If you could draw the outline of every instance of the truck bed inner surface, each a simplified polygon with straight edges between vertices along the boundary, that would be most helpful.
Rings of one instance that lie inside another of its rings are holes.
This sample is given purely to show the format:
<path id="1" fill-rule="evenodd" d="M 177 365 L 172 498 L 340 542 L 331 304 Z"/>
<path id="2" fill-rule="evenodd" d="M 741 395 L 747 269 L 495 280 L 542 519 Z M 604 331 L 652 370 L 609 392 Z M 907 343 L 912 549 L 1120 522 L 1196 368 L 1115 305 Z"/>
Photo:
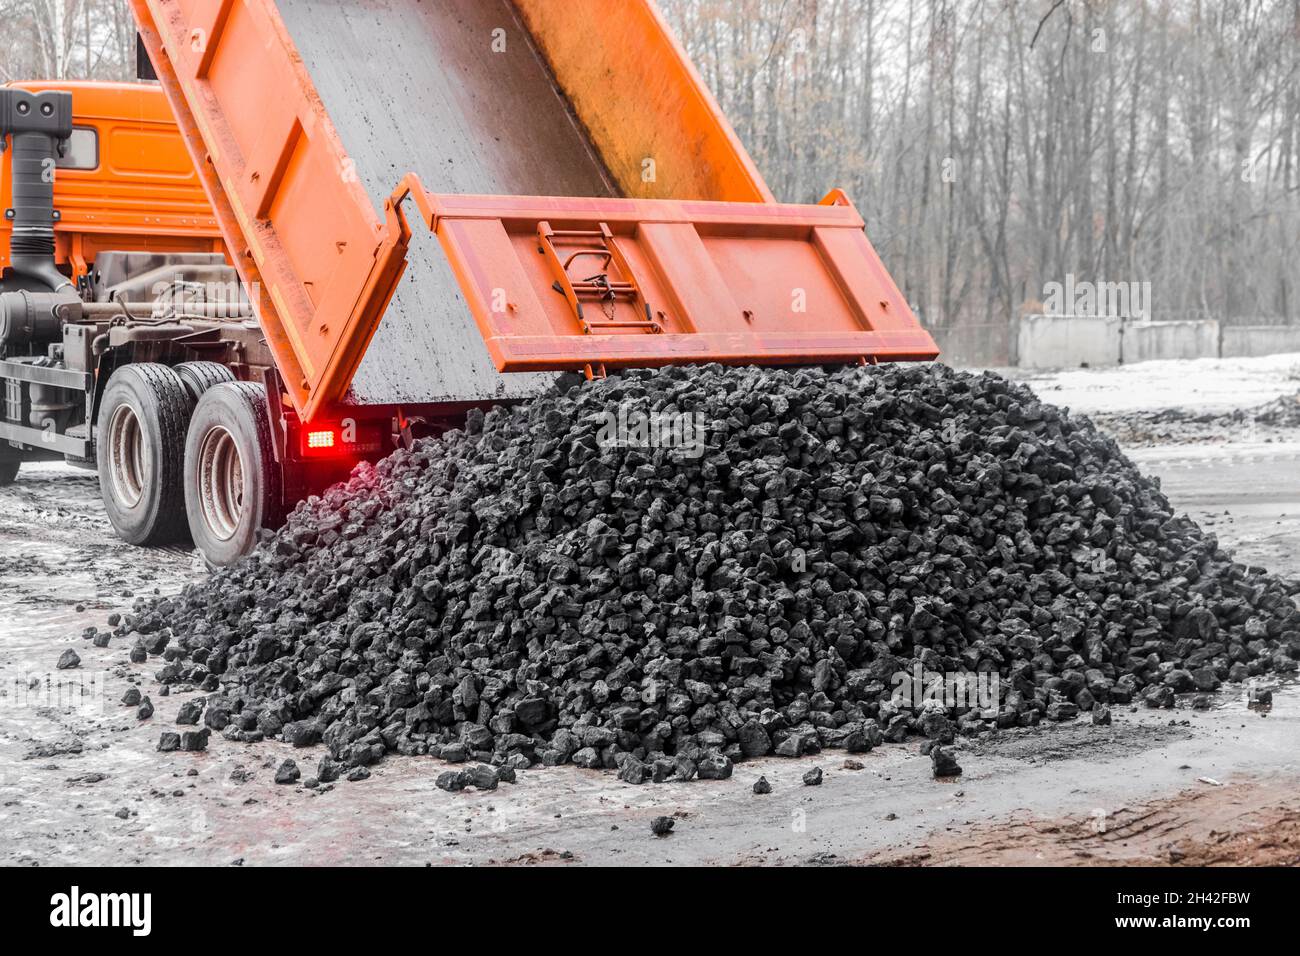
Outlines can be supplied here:
<path id="1" fill-rule="evenodd" d="M 591 143 L 572 113 L 509 0 L 280 0 L 278 8 L 330 117 L 377 211 L 402 175 L 413 169 L 431 191 L 447 193 L 612 197 L 620 195 Z M 407 270 L 354 378 L 350 399 L 359 403 L 435 402 L 454 397 L 513 398 L 535 395 L 550 374 L 501 374 L 495 369 L 437 240 L 422 229 L 415 231 Z"/>

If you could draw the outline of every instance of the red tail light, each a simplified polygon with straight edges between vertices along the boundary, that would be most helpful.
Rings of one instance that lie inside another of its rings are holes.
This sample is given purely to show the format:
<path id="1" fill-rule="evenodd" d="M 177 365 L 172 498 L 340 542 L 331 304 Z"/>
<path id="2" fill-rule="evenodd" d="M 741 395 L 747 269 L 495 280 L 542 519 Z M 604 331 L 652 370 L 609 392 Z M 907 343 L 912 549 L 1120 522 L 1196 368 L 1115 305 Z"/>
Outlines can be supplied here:
<path id="1" fill-rule="evenodd" d="M 314 423 L 311 427 L 298 430 L 298 445 L 301 458 L 361 457 L 384 449 L 384 430 L 382 426 L 374 423 L 345 422 L 340 425 Z"/>

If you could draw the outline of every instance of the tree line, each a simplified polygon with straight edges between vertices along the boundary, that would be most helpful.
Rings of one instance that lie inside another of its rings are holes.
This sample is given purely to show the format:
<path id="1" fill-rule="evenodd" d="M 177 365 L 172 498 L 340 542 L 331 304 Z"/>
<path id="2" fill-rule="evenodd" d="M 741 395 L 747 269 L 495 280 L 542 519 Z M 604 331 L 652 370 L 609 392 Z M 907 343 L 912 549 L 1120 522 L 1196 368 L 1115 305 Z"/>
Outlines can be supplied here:
<path id="1" fill-rule="evenodd" d="M 1149 283 L 1153 318 L 1206 317 L 1241 323 L 1300 322 L 1300 0 L 660 0 L 665 14 L 780 199 L 813 202 L 830 186 L 844 186 L 863 212 L 872 242 L 927 325 L 1002 325 L 1021 310 L 1039 308 L 1046 284 L 1065 280 Z"/>

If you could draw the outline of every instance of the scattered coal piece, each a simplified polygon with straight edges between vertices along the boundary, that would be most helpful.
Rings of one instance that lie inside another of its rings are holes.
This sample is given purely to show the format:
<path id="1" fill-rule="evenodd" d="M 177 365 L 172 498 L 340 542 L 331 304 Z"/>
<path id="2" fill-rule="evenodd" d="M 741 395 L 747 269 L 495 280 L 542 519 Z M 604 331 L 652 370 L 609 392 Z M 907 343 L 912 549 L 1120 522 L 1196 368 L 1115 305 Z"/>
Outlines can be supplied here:
<path id="1" fill-rule="evenodd" d="M 467 771 L 470 784 L 480 790 L 496 790 L 498 786 L 498 779 L 494 768 L 484 764 L 480 764 Z"/>
<path id="2" fill-rule="evenodd" d="M 121 699 L 121 703 L 125 706 L 139 706 L 143 697 L 139 689 L 133 687 L 126 690 Z"/>
<path id="3" fill-rule="evenodd" d="M 137 712 L 138 719 L 143 720 L 151 718 L 154 713 L 154 707 L 149 697 L 145 696 L 141 702 Z"/>
<path id="4" fill-rule="evenodd" d="M 753 784 L 752 791 L 755 794 L 760 795 L 771 794 L 772 788 L 765 776 L 760 776 L 758 780 Z"/>
<path id="5" fill-rule="evenodd" d="M 204 711 L 203 717 L 205 726 L 213 730 L 220 732 L 230 725 L 232 718 L 227 702 L 218 698 L 214 701 L 210 702 Z"/>
<path id="6" fill-rule="evenodd" d="M 1147 707 L 1155 709 L 1164 708 L 1173 708 L 1176 703 L 1176 694 L 1172 687 L 1165 685 L 1149 685 L 1142 693 L 1142 698 Z"/>
<path id="7" fill-rule="evenodd" d="M 301 776 L 301 772 L 294 760 L 286 758 L 277 769 L 274 778 L 275 784 L 290 784 L 296 782 Z"/>
<path id="8" fill-rule="evenodd" d="M 816 767 L 802 774 L 803 783 L 808 786 L 817 786 L 821 784 L 823 780 L 823 772 L 820 767 Z"/>
<path id="9" fill-rule="evenodd" d="M 180 734 L 170 731 L 165 731 L 161 733 L 157 749 L 162 752 L 170 752 L 180 750 L 181 742 Z"/>
<path id="10" fill-rule="evenodd" d="M 701 779 L 709 779 L 724 780 L 731 777 L 733 769 L 732 761 L 727 756 L 717 753 L 706 753 L 697 763 L 697 773 Z"/>
<path id="11" fill-rule="evenodd" d="M 343 768 L 365 768 L 389 753 L 439 756 L 451 762 L 598 767 L 656 780 L 726 779 L 734 761 L 771 752 L 793 757 L 838 747 L 854 753 L 921 733 L 943 746 L 956 735 L 1027 726 L 1133 700 L 1168 708 L 1185 689 L 1295 670 L 1300 652 L 1300 614 L 1283 581 L 1238 563 L 1168 501 L 1091 421 L 1049 405 L 996 375 L 909 364 L 856 369 L 667 368 L 563 386 L 528 404 L 492 409 L 472 426 L 420 441 L 304 503 L 246 560 L 173 597 L 141 602 L 122 628 L 164 654 L 163 685 L 208 687 L 251 724 L 232 733 L 289 739 L 308 721 Z M 894 696 L 897 674 L 996 676 L 1000 693 L 988 706 L 931 705 Z M 699 443 L 609 441 L 610 421 L 661 420 L 700 422 Z"/>
<path id="12" fill-rule="evenodd" d="M 632 755 L 624 755 L 625 758 L 619 768 L 617 776 L 621 780 L 636 785 L 643 784 L 652 778 L 653 769 Z"/>
<path id="13" fill-rule="evenodd" d="M 1104 726 L 1109 726 L 1112 722 L 1112 715 L 1109 707 L 1102 705 L 1095 705 L 1092 710 L 1091 714 L 1091 718 L 1093 725 Z"/>
<path id="14" fill-rule="evenodd" d="M 185 731 L 180 734 L 180 749 L 184 751 L 196 752 L 206 750 L 209 740 L 210 731 L 205 728 L 197 731 Z"/>
<path id="15" fill-rule="evenodd" d="M 198 722 L 203 710 L 204 704 L 201 699 L 192 699 L 181 704 L 176 720 L 176 723 L 180 725 L 196 725 Z"/>
<path id="16" fill-rule="evenodd" d="M 72 649 L 66 649 L 60 656 L 56 664 L 56 668 L 60 670 L 76 668 L 80 665 L 81 660 L 78 654 Z"/>
<path id="17" fill-rule="evenodd" d="M 137 643 L 131 647 L 129 654 L 129 660 L 133 663 L 144 663 L 147 659 L 147 652 L 143 644 Z"/>
<path id="18" fill-rule="evenodd" d="M 955 757 L 950 750 L 941 746 L 934 746 L 930 752 L 934 778 L 941 778 L 954 777 L 961 774 L 962 770 Z"/>
<path id="19" fill-rule="evenodd" d="M 455 771 L 445 771 L 439 774 L 435 780 L 435 785 L 440 789 L 450 792 L 457 792 L 462 790 L 470 784 L 470 776 L 468 771 L 462 770 Z"/>
<path id="20" fill-rule="evenodd" d="M 673 831 L 675 824 L 675 818 L 668 816 L 660 816 L 653 819 L 651 823 L 651 832 L 657 837 L 664 837 L 668 835 Z"/>
<path id="21" fill-rule="evenodd" d="M 318 763 L 317 772 L 317 777 L 321 783 L 330 783 L 336 781 L 341 774 L 342 769 L 338 763 L 328 755 L 324 755 Z"/>

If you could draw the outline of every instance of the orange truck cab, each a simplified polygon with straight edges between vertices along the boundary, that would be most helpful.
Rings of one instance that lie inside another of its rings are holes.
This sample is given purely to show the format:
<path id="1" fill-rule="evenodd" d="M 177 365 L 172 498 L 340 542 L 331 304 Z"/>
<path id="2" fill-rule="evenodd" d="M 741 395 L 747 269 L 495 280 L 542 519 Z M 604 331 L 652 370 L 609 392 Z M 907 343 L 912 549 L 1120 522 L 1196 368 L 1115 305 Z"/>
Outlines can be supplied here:
<path id="1" fill-rule="evenodd" d="M 5 88 L 33 93 L 63 91 L 71 94 L 72 132 L 62 155 L 54 158 L 55 264 L 77 284 L 85 282 L 100 252 L 118 250 L 148 253 L 225 253 L 220 231 L 163 93 L 156 85 L 59 81 L 9 83 Z M 0 152 L 0 205 L 12 209 L 13 183 L 12 151 Z M 12 283 L 11 266 L 12 217 L 0 222 L 0 270 L 4 281 Z"/>

